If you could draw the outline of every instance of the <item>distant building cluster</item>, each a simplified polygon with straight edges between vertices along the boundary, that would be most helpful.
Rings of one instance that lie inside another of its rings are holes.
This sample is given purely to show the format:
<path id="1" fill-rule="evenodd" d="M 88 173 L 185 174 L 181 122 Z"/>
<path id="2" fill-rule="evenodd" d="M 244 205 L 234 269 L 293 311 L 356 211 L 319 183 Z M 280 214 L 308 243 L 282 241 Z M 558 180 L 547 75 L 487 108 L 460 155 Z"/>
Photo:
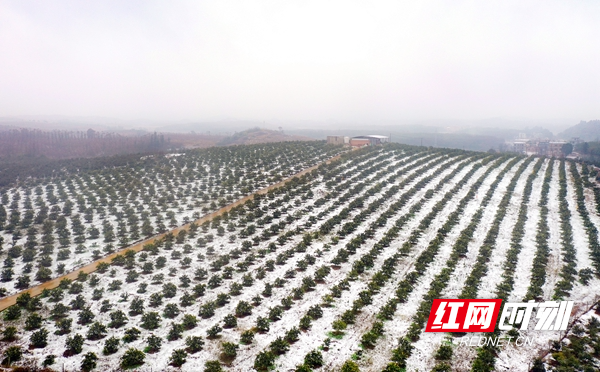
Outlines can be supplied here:
<path id="1" fill-rule="evenodd" d="M 565 151 L 565 145 L 569 144 L 573 146 L 569 148 L 572 150 L 575 145 L 582 142 L 579 138 L 573 138 L 569 141 L 563 140 L 555 140 L 535 138 L 527 138 L 523 135 L 514 140 L 505 142 L 501 149 L 504 152 L 512 152 L 527 155 L 534 155 L 561 158 L 570 155 L 571 151 Z"/>
<path id="2" fill-rule="evenodd" d="M 381 135 L 366 135 L 362 136 L 351 137 L 345 136 L 327 136 L 327 143 L 329 144 L 349 146 L 353 147 L 374 146 L 389 142 L 389 137 Z"/>

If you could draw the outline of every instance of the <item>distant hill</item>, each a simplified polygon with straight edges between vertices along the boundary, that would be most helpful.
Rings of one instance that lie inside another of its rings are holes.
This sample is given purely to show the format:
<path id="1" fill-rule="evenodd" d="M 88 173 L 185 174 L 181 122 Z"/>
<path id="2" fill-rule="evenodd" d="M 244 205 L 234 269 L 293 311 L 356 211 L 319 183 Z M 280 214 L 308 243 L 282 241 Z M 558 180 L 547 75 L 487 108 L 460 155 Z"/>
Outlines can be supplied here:
<path id="1" fill-rule="evenodd" d="M 600 140 L 600 120 L 592 120 L 590 121 L 582 121 L 578 124 L 571 127 L 558 134 L 558 138 L 569 139 L 574 137 L 578 137 L 582 140 L 587 142 L 592 141 L 596 141 Z"/>
<path id="2" fill-rule="evenodd" d="M 250 144 L 254 144 L 270 142 L 301 141 L 313 141 L 313 138 L 297 135 L 288 135 L 280 131 L 269 130 L 260 128 L 257 127 L 233 134 L 233 135 L 226 137 L 216 144 L 220 146 Z"/>

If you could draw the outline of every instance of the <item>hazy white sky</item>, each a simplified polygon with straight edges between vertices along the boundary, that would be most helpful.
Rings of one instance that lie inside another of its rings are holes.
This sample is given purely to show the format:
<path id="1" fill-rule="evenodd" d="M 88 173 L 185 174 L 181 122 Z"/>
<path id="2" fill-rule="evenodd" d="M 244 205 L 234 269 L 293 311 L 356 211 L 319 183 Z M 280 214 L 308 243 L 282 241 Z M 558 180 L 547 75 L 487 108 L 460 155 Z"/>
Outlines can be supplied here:
<path id="1" fill-rule="evenodd" d="M 200 120 L 223 118 L 258 120 L 333 120 L 344 121 L 448 119 L 480 119 L 496 117 L 578 121 L 600 118 L 600 1 L 592 1 L 308 1 L 132 1 L 56 1 L 0 0 L 0 116 L 31 115 L 96 115 L 123 119 Z"/>

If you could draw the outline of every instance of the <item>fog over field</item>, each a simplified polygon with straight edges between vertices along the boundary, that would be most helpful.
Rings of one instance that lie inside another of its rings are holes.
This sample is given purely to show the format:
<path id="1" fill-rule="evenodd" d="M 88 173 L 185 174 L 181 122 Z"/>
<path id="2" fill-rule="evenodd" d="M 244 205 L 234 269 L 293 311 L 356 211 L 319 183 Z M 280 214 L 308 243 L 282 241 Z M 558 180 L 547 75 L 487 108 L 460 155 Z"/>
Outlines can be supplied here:
<path id="1" fill-rule="evenodd" d="M 597 66 L 600 55 L 600 4 L 593 1 L 509 1 L 476 3 L 464 1 L 379 2 L 375 4 L 355 1 L 179 1 L 171 2 L 149 1 L 0 1 L 0 6 L 0 116 L 3 122 L 38 120 L 43 130 L 46 122 L 96 123 L 97 127 L 158 129 L 194 126 L 196 131 L 218 127 L 242 130 L 258 125 L 272 129 L 359 128 L 367 126 L 431 125 L 445 127 L 508 126 L 515 127 L 540 125 L 556 133 L 581 121 L 599 118 L 600 74 Z"/>

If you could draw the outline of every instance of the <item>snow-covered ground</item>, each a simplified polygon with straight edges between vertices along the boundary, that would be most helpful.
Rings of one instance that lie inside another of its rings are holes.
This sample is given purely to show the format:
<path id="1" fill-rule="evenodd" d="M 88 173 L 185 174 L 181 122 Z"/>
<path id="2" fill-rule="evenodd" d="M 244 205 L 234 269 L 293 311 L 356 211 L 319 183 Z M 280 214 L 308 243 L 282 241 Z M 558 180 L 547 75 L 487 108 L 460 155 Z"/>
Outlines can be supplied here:
<path id="1" fill-rule="evenodd" d="M 561 228 L 559 210 L 559 193 L 558 172 L 559 162 L 555 161 L 553 168 L 552 180 L 548 194 L 548 213 L 547 220 L 549 231 L 548 244 L 550 252 L 548 258 L 545 283 L 542 287 L 544 295 L 544 299 L 550 299 L 555 289 L 556 284 L 560 279 L 560 273 L 563 266 L 561 247 Z"/>
<path id="2" fill-rule="evenodd" d="M 2 203 L 7 215 L 0 237 L 4 242 L 4 251 L 0 251 L 0 258 L 4 263 L 0 287 L 7 294 L 12 294 L 48 279 L 37 280 L 38 266 L 44 258 L 52 278 L 70 272 L 122 247 L 144 238 L 142 222 L 147 220 L 154 233 L 189 222 L 233 200 L 303 169 L 311 166 L 340 152 L 315 145 L 297 148 L 292 145 L 258 145 L 248 147 L 258 154 L 265 153 L 282 146 L 282 156 L 243 160 L 248 152 L 228 149 L 228 157 L 220 158 L 222 149 L 191 151 L 181 156 L 170 157 L 155 155 L 152 160 L 143 158 L 135 164 L 85 173 L 70 174 L 67 179 L 41 180 L 11 189 L 3 194 Z M 68 240 L 63 245 L 60 241 L 58 223 L 64 217 Z M 23 250 L 28 245 L 30 230 L 35 238 L 32 242 L 33 258 L 25 260 Z M 44 242 L 42 222 L 50 223 L 49 245 Z M 83 233 L 79 242 L 73 226 L 79 219 Z M 109 224 L 114 238 L 107 240 L 103 224 Z M 20 277 L 27 278 L 29 285 L 17 287 L 16 283 Z M 7 246 L 21 247 L 21 252 L 13 255 Z M 32 221 L 24 224 L 28 211 L 33 212 Z M 92 238 L 92 229 L 98 229 L 98 238 Z M 20 234 L 16 235 L 9 231 L 11 224 Z M 13 214 L 19 218 L 11 223 Z M 9 256 L 13 256 L 10 263 L 5 260 Z M 244 166 L 239 166 L 240 160 L 245 162 Z"/>
<path id="3" fill-rule="evenodd" d="M 482 279 L 479 287 L 478 298 L 495 298 L 495 290 L 502 279 L 502 275 L 507 252 L 510 248 L 512 232 L 516 222 L 523 197 L 524 188 L 528 177 L 531 173 L 536 161 L 532 161 L 521 175 L 514 190 L 509 204 L 506 209 L 506 214 L 500 225 L 499 232 L 495 242 L 494 249 L 487 266 L 488 270 L 486 274 Z M 535 245 L 529 246 L 524 246 L 522 252 L 531 250 L 535 254 Z M 539 194 L 539 190 L 534 194 Z"/>
<path id="4" fill-rule="evenodd" d="M 469 245 L 466 257 L 460 260 L 451 276 L 447 287 L 442 294 L 441 298 L 458 298 L 470 273 L 471 269 L 475 262 L 480 248 L 493 222 L 500 203 L 505 193 L 510 182 L 521 163 L 521 161 L 512 167 L 502 178 L 495 191 L 490 201 L 484 211 L 482 219 L 474 233 L 472 241 Z M 483 198 L 485 193 L 480 192 L 481 198 Z"/>
<path id="5" fill-rule="evenodd" d="M 514 274 L 514 285 L 513 290 L 509 296 L 508 301 L 515 302 L 521 301 L 525 297 L 531 278 L 531 271 L 536 252 L 536 241 L 537 229 L 540 218 L 540 209 L 539 205 L 544 177 L 548 164 L 548 160 L 546 160 L 538 172 L 536 177 L 532 185 L 532 191 L 527 206 L 527 219 L 525 223 L 524 234 L 521 243 L 522 247 Z"/>
<path id="6" fill-rule="evenodd" d="M 168 364 L 173 350 L 186 349 L 186 336 L 202 336 L 204 343 L 203 350 L 188 354 L 181 371 L 200 371 L 207 360 L 220 360 L 225 370 L 250 372 L 258 354 L 268 350 L 272 342 L 282 337 L 316 306 L 322 306 L 322 317 L 312 319 L 311 325 L 274 363 L 274 370 L 289 371 L 303 363 L 305 354 L 320 347 L 333 329 L 332 322 L 353 306 L 387 259 L 395 256 L 429 214 L 435 212 L 433 220 L 422 231 L 408 253 L 397 260 L 394 274 L 372 297 L 372 302 L 361 309 L 354 324 L 349 324 L 342 339 L 332 338 L 329 350 L 322 350 L 324 365 L 319 371 L 336 371 L 360 349 L 361 336 L 371 329 L 381 308 L 394 296 L 396 287 L 414 267 L 415 261 L 434 239 L 440 226 L 445 223 L 474 184 L 496 161 L 490 162 L 471 173 L 480 154 L 471 153 L 466 157 L 459 151 L 416 152 L 410 147 L 388 146 L 358 153 L 317 172 L 317 176 L 276 191 L 231 213 L 218 225 L 227 228 L 220 234 L 215 224 L 198 229 L 196 235 L 170 245 L 161 244 L 156 254 L 145 251 L 135 254 L 133 267 L 111 265 L 106 272 L 92 274 L 99 282 L 92 288 L 89 277 L 78 294 L 78 283 L 64 290 L 58 302 L 68 306 L 82 300 L 94 317 L 93 321 L 108 326 L 116 309 L 124 312 L 128 324 L 119 328 L 107 328 L 105 338 L 85 341 L 82 354 L 64 356 L 66 337 L 80 334 L 85 338 L 91 324 L 78 324 L 78 318 L 85 310 L 69 310 L 66 315 L 72 319 L 72 330 L 66 335 L 55 334 L 58 326 L 49 314 L 56 304 L 49 295 L 41 298 L 42 327 L 48 330 L 48 347 L 29 350 L 30 337 L 36 330 L 25 330 L 25 323 L 31 312 L 23 309 L 19 320 L 3 321 L 2 328 L 14 326 L 18 328 L 17 341 L 2 343 L 0 353 L 9 346 L 20 345 L 25 352 L 24 362 L 40 366 L 46 355 L 56 354 L 54 369 L 79 370 L 84 354 L 94 351 L 99 357 L 97 370 L 117 370 L 121 357 L 129 347 L 143 351 L 151 334 L 163 339 L 160 352 L 145 354 L 145 362 L 138 371 L 180 370 Z M 378 339 L 373 349 L 364 349 L 359 362 L 362 371 L 379 371 L 388 363 L 399 337 L 404 336 L 433 281 L 446 265 L 458 236 L 470 223 L 496 178 L 512 159 L 508 158 L 490 172 L 482 182 L 474 198 L 469 201 L 405 302 L 399 304 L 393 320 L 384 322 L 384 335 Z M 441 298 L 456 298 L 462 289 L 509 184 L 522 160 L 505 173 L 487 204 L 465 256 L 458 261 Z M 499 282 L 527 178 L 534 168 L 533 160 L 518 179 L 478 296 L 492 298 Z M 515 287 L 509 298 L 520 301 L 528 288 L 535 249 L 535 234 L 540 215 L 538 204 L 547 160 L 533 182 L 521 252 L 515 273 Z M 556 161 L 548 199 L 551 256 L 544 294 L 550 297 L 562 265 L 560 246 L 560 220 L 558 216 L 558 163 Z M 405 221 L 394 240 L 374 257 L 373 266 L 351 280 L 339 298 L 332 298 L 331 307 L 324 306 L 324 296 L 351 276 L 353 265 L 371 253 L 376 244 L 401 220 Z M 446 335 L 442 333 L 422 333 L 407 361 L 409 371 L 430 370 L 435 363 L 433 354 Z M 528 364 L 554 335 L 549 335 L 533 347 L 504 348 L 496 361 L 498 370 L 516 370 Z M 320 267 L 332 268 L 324 280 L 292 301 L 279 320 L 269 322 L 269 332 L 256 332 L 257 323 L 301 287 L 306 278 L 313 278 Z M 576 208 L 573 180 L 569 175 L 568 192 L 579 268 L 590 267 L 586 235 Z M 207 331 L 229 315 L 234 315 L 239 302 L 254 303 L 250 315 L 236 317 L 237 327 L 223 329 L 217 338 L 207 339 Z M 594 279 L 586 286 L 577 282 L 571 296 L 578 302 L 574 314 L 597 299 L 598 279 Z M 157 311 L 160 315 L 160 324 L 154 331 L 142 328 L 142 314 L 129 314 L 134 298 L 143 300 L 143 313 Z M 194 203 L 195 190 L 178 200 L 178 205 L 160 212 L 168 225 L 167 211 L 172 211 L 178 224 L 186 216 L 191 219 L 197 208 L 179 210 L 182 205 Z M 121 341 L 117 353 L 103 356 L 105 341 L 112 336 L 121 339 L 132 326 L 142 331 L 140 337 L 129 343 Z M 453 369 L 467 370 L 476 353 L 476 347 L 454 347 Z M 332 266 L 332 261 L 347 244 L 369 231 L 374 231 L 345 262 Z M 195 315 L 199 321 L 193 329 L 183 331 L 180 338 L 168 341 L 171 325 L 181 323 L 186 315 Z M 223 282 L 186 304 L 181 301 L 200 284 L 206 285 L 219 276 Z M 95 183 L 82 174 L 81 181 L 68 195 L 77 210 L 77 195 L 86 195 L 86 189 Z M 233 360 L 222 359 L 222 342 L 239 344 L 237 355 Z M 225 302 L 214 308 L 214 315 L 203 318 L 198 314 L 203 306 L 225 297 Z M 595 213 L 593 196 L 586 190 L 586 200 L 592 221 L 600 227 L 600 219 Z M 436 205 L 469 174 L 469 178 L 443 207 L 437 210 Z M 172 183 L 174 196 L 188 188 L 175 171 Z M 248 345 L 240 344 L 241 333 L 254 329 L 254 341 Z M 252 177 L 274 176 L 265 162 Z M 180 312 L 172 317 L 163 314 L 168 304 L 175 304 Z M 224 187 L 224 195 L 241 194 L 241 186 Z M 139 193 L 140 211 L 150 211 L 152 207 Z M 405 195 L 411 195 L 400 210 L 389 209 Z M 349 234 L 339 234 L 341 227 L 359 221 Z M 13 264 L 15 272 L 23 269 L 24 263 L 18 257 Z M 176 291 L 171 298 L 163 286 L 171 283 Z M 322 233 L 320 228 L 334 220 L 334 228 Z M 194 279 L 199 269 L 206 270 L 207 278 Z M 119 219 L 111 214 L 104 217 L 113 220 L 116 235 Z M 24 211 L 25 192 L 20 192 L 19 208 Z M 381 226 L 374 224 L 384 213 L 389 217 Z M 147 261 L 155 264 L 145 275 L 142 268 Z M 256 230 L 247 237 L 240 237 L 251 225 Z M 156 267 L 158 257 L 166 258 L 164 268 Z M 163 294 L 161 304 L 150 305 L 158 294 Z M 362 200 L 362 206 L 348 209 L 354 200 Z M 96 212 L 92 222 L 101 228 L 102 224 Z M 117 212 L 126 210 L 127 204 L 116 204 Z M 266 237 L 262 233 L 278 227 L 277 232 Z M 413 215 L 409 214 L 412 206 L 421 206 Z M 248 174 L 241 165 L 233 170 Z M 167 159 L 173 161 L 184 159 L 183 155 Z M 288 239 L 282 245 L 277 239 L 284 236 Z M 77 256 L 84 262 L 92 255 Z M 271 284 L 271 294 L 262 293 Z M 401 185 L 399 192 L 391 193 L 397 185 Z M 242 249 L 241 241 L 251 244 Z M 26 236 L 16 242 L 25 244 Z M 208 168 L 206 183 L 211 182 Z M 168 190 L 161 182 L 161 192 Z M 60 181 L 67 191 L 67 182 Z M 192 187 L 200 188 L 204 181 Z"/>

